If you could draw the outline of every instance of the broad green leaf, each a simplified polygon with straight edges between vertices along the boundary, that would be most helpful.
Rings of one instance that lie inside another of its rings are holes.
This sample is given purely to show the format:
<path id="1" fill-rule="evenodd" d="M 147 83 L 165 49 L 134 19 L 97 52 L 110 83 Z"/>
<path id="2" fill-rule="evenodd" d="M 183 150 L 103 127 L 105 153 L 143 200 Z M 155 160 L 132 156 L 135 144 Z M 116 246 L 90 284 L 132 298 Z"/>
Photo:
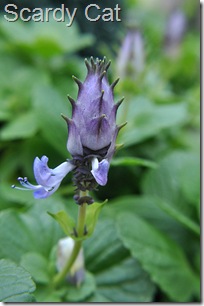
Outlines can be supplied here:
<path id="1" fill-rule="evenodd" d="M 134 258 L 136 258 L 141 264 L 144 270 L 148 272 L 154 282 L 168 295 L 170 299 L 179 302 L 185 302 L 190 301 L 193 295 L 197 292 L 198 280 L 195 276 L 181 248 L 167 236 L 140 218 L 129 213 L 123 213 L 118 218 L 118 232 L 124 244 L 131 252 Z"/>
<path id="2" fill-rule="evenodd" d="M 95 228 L 98 218 L 100 212 L 103 207 L 107 202 L 109 200 L 106 200 L 102 203 L 98 203 L 96 202 L 90 205 L 88 205 L 86 212 L 86 219 L 87 235 L 88 237 L 91 236 Z"/>
<path id="3" fill-rule="evenodd" d="M 134 302 L 151 302 L 155 289 L 154 285 L 150 282 L 148 274 L 143 271 L 143 270 L 136 260 L 129 258 L 121 261 L 119 265 L 114 265 L 96 275 L 97 287 L 97 292 L 111 302 L 127 302 L 125 303 Z"/>
<path id="4" fill-rule="evenodd" d="M 5 121 L 9 119 L 10 119 L 10 113 L 6 110 L 1 110 L 0 108 L 0 121 Z"/>
<path id="5" fill-rule="evenodd" d="M 34 245 L 30 231 L 25 225 L 21 217 L 17 212 L 13 211 L 5 211 L 0 212 L 0 239 L 1 243 L 0 248 L 0 256 L 1 258 L 5 257 L 19 263 L 22 255 L 29 250 L 34 251 Z"/>
<path id="6" fill-rule="evenodd" d="M 113 221 L 107 217 L 105 218 L 99 219 L 93 236 L 84 242 L 84 247 L 87 269 L 95 274 L 97 287 L 95 294 L 87 301 L 105 302 L 143 302 L 152 301 L 155 288 L 154 284 L 150 280 L 148 274 L 144 272 L 139 263 L 133 259 L 130 258 L 127 250 L 122 245 L 117 234 L 116 228 Z"/>
<path id="7" fill-rule="evenodd" d="M 173 237 L 178 238 L 181 234 L 182 240 L 186 239 L 182 236 L 182 231 L 181 226 L 185 226 L 186 228 L 191 230 L 198 234 L 200 233 L 199 225 L 191 219 L 183 214 L 171 205 L 157 197 L 153 196 L 125 196 L 111 201 L 107 210 L 106 207 L 103 211 L 104 214 L 115 218 L 122 212 L 130 212 L 144 218 L 155 226 L 159 229 L 168 233 Z"/>
<path id="8" fill-rule="evenodd" d="M 11 140 L 24 138 L 28 138 L 32 136 L 36 133 L 37 129 L 37 126 L 35 114 L 33 112 L 29 112 L 20 116 L 15 119 L 15 118 L 12 120 L 1 130 L 0 137 L 1 140 Z"/>
<path id="9" fill-rule="evenodd" d="M 97 225 L 93 235 L 88 239 L 84 241 L 84 247 L 86 262 L 87 269 L 94 274 L 98 273 L 102 270 L 107 269 L 113 265 L 118 264 L 125 258 L 128 256 L 128 251 L 122 246 L 121 242 L 118 237 L 116 232 L 116 228 L 114 223 L 111 219 L 106 217 L 107 218 L 100 218 L 97 223 Z"/>
<path id="10" fill-rule="evenodd" d="M 64 156 L 64 157 L 68 155 L 66 147 L 67 137 L 68 136 L 67 131 L 67 125 L 61 117 L 61 113 L 67 115 L 67 112 L 70 111 L 69 105 L 66 100 L 66 97 L 63 99 L 58 92 L 49 86 L 37 86 L 33 93 L 33 98 L 34 108 L 35 114 L 38 120 L 38 125 L 40 126 L 42 133 L 45 138 L 54 148 L 56 150 Z"/>
<path id="11" fill-rule="evenodd" d="M 20 262 L 21 258 L 25 253 L 30 252 L 39 252 L 42 256 L 48 257 L 52 248 L 62 236 L 62 232 L 58 224 L 47 214 L 47 209 L 51 210 L 53 206 L 55 210 L 64 209 L 64 206 L 60 200 L 54 197 L 43 200 L 34 200 L 31 202 L 33 206 L 25 212 L 20 212 L 9 210 L 0 212 L 0 257 L 8 258 L 18 263 Z"/>
<path id="12" fill-rule="evenodd" d="M 35 290 L 35 286 L 34 282 L 33 282 L 30 274 L 23 268 L 17 265 L 13 262 L 9 260 L 5 259 L 1 259 L 0 262 L 0 301 L 5 302 L 34 302 L 34 298 L 31 293 Z"/>
<path id="13" fill-rule="evenodd" d="M 87 272 L 86 271 L 85 279 L 83 283 L 78 287 L 73 286 L 71 285 L 67 285 L 67 293 L 65 299 L 68 302 L 78 302 L 83 301 L 93 293 L 96 289 L 95 281 L 94 277 L 91 273 Z"/>
<path id="14" fill-rule="evenodd" d="M 162 105 L 155 105 L 149 100 L 141 96 L 140 96 L 135 99 L 130 101 L 128 104 L 123 103 L 121 110 L 121 115 L 118 122 L 128 121 L 127 125 L 119 134 L 118 138 L 119 143 L 124 143 L 126 147 L 130 145 L 136 144 L 145 140 L 151 137 L 157 136 L 159 132 L 165 129 L 181 125 L 185 123 L 187 119 L 187 112 L 186 105 L 182 103 L 178 104 Z M 124 118 L 124 114 L 128 115 Z"/>
<path id="15" fill-rule="evenodd" d="M 96 291 L 95 278 L 90 272 L 86 271 L 85 278 L 84 282 L 79 286 L 78 287 L 73 285 L 72 285 L 68 282 L 63 286 L 59 288 L 56 288 L 48 287 L 40 285 L 38 286 L 35 294 L 37 302 L 83 302 Z"/>
<path id="16" fill-rule="evenodd" d="M 172 206 L 165 202 L 158 199 L 157 201 L 158 203 L 158 207 L 159 207 L 173 218 L 189 229 L 191 230 L 198 235 L 200 234 L 200 229 L 198 225 L 189 218 L 187 217 Z"/>
<path id="17" fill-rule="evenodd" d="M 93 37 L 89 34 L 79 35 L 78 27 L 75 23 L 68 29 L 65 23 L 56 23 L 51 17 L 49 24 L 43 23 L 42 24 L 36 23 L 34 25 L 34 31 L 36 35 L 36 40 L 34 46 L 33 46 L 36 53 L 38 53 L 42 56 L 49 57 L 63 52 L 70 53 L 75 52 L 85 47 L 90 46 L 93 42 Z M 69 42 L 72 41 L 72 44 Z"/>
<path id="18" fill-rule="evenodd" d="M 53 303 L 62 302 L 62 297 L 66 292 L 67 291 L 63 289 L 55 290 L 51 287 L 43 285 L 38 285 L 35 293 L 36 301 L 42 303 Z"/>
<path id="19" fill-rule="evenodd" d="M 76 225 L 74 219 L 70 216 L 64 211 L 60 211 L 57 213 L 52 213 L 48 212 L 48 214 L 56 220 L 59 224 L 64 232 L 67 236 L 74 236 L 73 233 L 74 228 L 76 228 Z"/>
<path id="20" fill-rule="evenodd" d="M 94 294 L 89 298 L 85 301 L 88 303 L 105 303 L 112 302 L 106 298 L 104 298 L 106 297 L 98 293 L 96 293 Z"/>
<path id="21" fill-rule="evenodd" d="M 200 159 L 199 152 L 196 156 L 196 154 L 192 154 L 184 163 L 180 172 L 180 176 L 179 178 L 181 186 L 181 189 L 185 196 L 188 201 L 194 205 L 200 198 Z"/>
<path id="22" fill-rule="evenodd" d="M 190 152 L 182 151 L 175 151 L 158 161 L 159 167 L 153 170 L 149 170 L 143 181 L 143 192 L 148 195 L 157 196 L 167 202 L 178 210 L 187 215 L 191 216 L 193 208 L 191 204 L 187 202 L 185 198 L 181 188 L 182 174 L 184 170 L 188 165 L 190 161 L 192 165 L 192 159 L 197 159 L 196 154 Z M 199 172 L 195 173 L 193 169 L 194 177 L 199 177 Z M 191 171 L 191 166 L 188 169 L 188 176 Z M 196 182 L 200 179 L 196 178 Z M 195 201 L 198 199 L 196 197 Z"/>
<path id="23" fill-rule="evenodd" d="M 110 217 L 116 220 L 119 214 L 128 212 L 134 215 L 136 215 L 146 220 L 150 224 L 162 232 L 166 234 L 177 243 L 179 244 L 188 256 L 190 260 L 194 257 L 197 251 L 199 251 L 199 237 L 194 235 L 199 231 L 198 225 L 191 219 L 183 214 L 175 208 L 171 206 L 159 198 L 154 196 L 124 196 L 110 201 L 108 207 L 104 207 L 103 212 L 103 216 Z M 191 233 L 193 229 L 194 233 Z"/>
<path id="24" fill-rule="evenodd" d="M 47 58 L 66 52 L 75 52 L 87 46 L 91 45 L 93 39 L 91 35 L 79 35 L 78 29 L 76 24 L 74 24 L 68 29 L 65 22 L 57 22 L 50 16 L 48 23 L 44 22 L 33 22 L 25 26 L 20 21 L 15 24 L 6 22 L 1 22 L 2 28 L 6 35 L 7 39 L 9 39 L 10 44 L 15 46 L 22 51 L 22 53 L 28 54 L 29 56 L 36 55 L 36 54 Z M 72 41 L 72 44 L 69 42 Z"/>
<path id="25" fill-rule="evenodd" d="M 26 192 L 22 190 L 12 189 L 11 186 L 4 182 L 3 181 L 0 185 L 0 200 L 2 199 L 4 200 L 11 205 L 15 206 L 19 204 L 24 205 L 30 205 L 30 202 L 32 198 L 33 197 L 32 192 L 26 191 Z M 8 206 L 4 208 L 8 208 L 10 206 Z M 0 206 L 1 208 L 1 203 Z"/>
<path id="26" fill-rule="evenodd" d="M 31 274 L 34 280 L 38 283 L 45 284 L 49 283 L 50 279 L 50 277 L 48 271 L 48 264 L 46 258 L 41 255 L 41 254 L 33 252 L 29 252 L 22 256 L 20 264 L 24 268 Z"/>
<path id="27" fill-rule="evenodd" d="M 111 163 L 112 166 L 141 166 L 153 168 L 157 168 L 157 164 L 151 161 L 139 158 L 129 157 L 122 157 L 120 158 L 115 158 Z"/>

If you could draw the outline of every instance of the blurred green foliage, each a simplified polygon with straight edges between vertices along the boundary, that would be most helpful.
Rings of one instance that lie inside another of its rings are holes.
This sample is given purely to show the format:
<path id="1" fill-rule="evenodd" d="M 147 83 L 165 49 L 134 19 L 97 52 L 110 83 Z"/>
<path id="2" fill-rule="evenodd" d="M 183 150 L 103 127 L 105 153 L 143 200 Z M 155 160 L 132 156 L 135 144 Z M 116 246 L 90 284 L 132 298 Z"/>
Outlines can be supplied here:
<path id="1" fill-rule="evenodd" d="M 165 22 L 165 14 L 145 6 L 139 1 L 128 1 L 127 12 L 135 10 L 138 24 L 143 31 L 146 57 L 144 71 L 132 78 L 126 76 L 115 88 L 116 99 L 124 95 L 126 99 L 119 112 L 118 123 L 128 120 L 128 124 L 119 134 L 118 143 L 124 143 L 112 162 L 108 184 L 94 193 L 94 198 L 100 201 L 109 200 L 102 210 L 93 236 L 85 241 L 84 246 L 86 269 L 86 280 L 79 289 L 65 283 L 60 289 L 52 290 L 50 283 L 56 272 L 55 263 L 55 251 L 57 242 L 64 235 L 58 224 L 46 212 L 56 215 L 60 210 L 64 210 L 71 216 L 76 217 L 77 208 L 72 197 L 74 193 L 70 175 L 65 179 L 60 189 L 50 198 L 38 201 L 34 200 L 31 193 L 9 189 L 18 176 L 27 176 L 33 181 L 32 164 L 35 156 L 48 155 L 51 169 L 70 156 L 66 149 L 67 127 L 60 117 L 61 113 L 70 116 L 71 112 L 70 106 L 66 99 L 68 93 L 75 98 L 77 89 L 71 78 L 73 74 L 82 80 L 86 74 L 83 59 L 78 56 L 78 51 L 92 45 L 96 38 L 89 34 L 80 34 L 76 22 L 69 30 L 62 24 L 54 22 L 40 24 L 6 23 L 4 19 L 0 18 L 0 150 L 1 154 L 0 165 L 0 271 L 0 299 L 4 301 L 27 302 L 189 302 L 200 301 L 199 283 L 200 277 L 200 243 L 199 232 L 200 210 L 200 144 L 199 131 L 200 127 L 199 42 L 199 30 L 195 27 L 189 28 L 179 46 L 179 53 L 173 57 L 165 53 L 163 45 Z M 100 55 L 106 55 L 112 58 L 111 80 L 117 77 L 117 65 L 114 54 L 105 46 L 99 42 L 98 51 Z M 197 7 L 187 5 L 183 8 L 189 18 L 195 15 Z M 18 280 L 14 282 L 11 274 L 18 275 Z M 116 45 L 116 54 L 120 48 Z"/>

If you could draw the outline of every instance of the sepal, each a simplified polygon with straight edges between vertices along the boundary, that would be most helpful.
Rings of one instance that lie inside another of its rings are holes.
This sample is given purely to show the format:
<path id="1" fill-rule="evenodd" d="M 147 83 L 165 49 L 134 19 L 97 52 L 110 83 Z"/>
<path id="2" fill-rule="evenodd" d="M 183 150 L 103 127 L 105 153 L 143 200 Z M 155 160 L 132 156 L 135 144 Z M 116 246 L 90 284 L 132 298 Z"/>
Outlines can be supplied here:
<path id="1" fill-rule="evenodd" d="M 54 213 L 48 212 L 47 213 L 56 220 L 65 234 L 69 237 L 76 241 L 84 240 L 91 236 L 93 234 L 99 215 L 100 212 L 102 208 L 107 202 L 109 200 L 105 200 L 103 203 L 99 203 L 95 202 L 91 205 L 87 205 L 86 212 L 85 224 L 84 231 L 83 235 L 79 237 L 77 232 L 76 225 L 76 224 L 73 218 L 64 211 L 59 211 L 58 213 Z"/>
<path id="2" fill-rule="evenodd" d="M 64 211 L 63 210 L 56 213 L 47 212 L 48 214 L 58 222 L 64 233 L 68 236 L 73 238 L 74 240 L 73 236 L 75 236 L 74 230 L 76 226 L 74 219 Z"/>
<path id="3" fill-rule="evenodd" d="M 95 202 L 87 207 L 86 218 L 86 223 L 87 235 L 85 236 L 89 237 L 93 234 L 98 218 L 101 210 L 108 201 L 107 198 L 103 203 L 99 203 Z"/>

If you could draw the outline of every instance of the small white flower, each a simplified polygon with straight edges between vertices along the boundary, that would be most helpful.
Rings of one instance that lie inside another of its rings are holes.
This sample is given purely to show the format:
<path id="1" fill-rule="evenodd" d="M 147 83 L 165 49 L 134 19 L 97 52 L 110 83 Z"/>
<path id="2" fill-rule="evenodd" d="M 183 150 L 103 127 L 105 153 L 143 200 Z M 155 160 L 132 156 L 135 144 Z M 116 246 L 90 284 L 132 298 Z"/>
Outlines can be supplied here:
<path id="1" fill-rule="evenodd" d="M 66 238 L 60 239 L 58 243 L 57 256 L 56 266 L 59 273 L 64 268 L 72 253 L 74 246 L 74 240 L 70 237 Z M 82 283 L 85 277 L 84 264 L 84 260 L 83 249 L 81 249 L 74 263 L 71 268 L 70 272 L 68 273 L 67 278 L 72 284 L 79 285 Z"/>

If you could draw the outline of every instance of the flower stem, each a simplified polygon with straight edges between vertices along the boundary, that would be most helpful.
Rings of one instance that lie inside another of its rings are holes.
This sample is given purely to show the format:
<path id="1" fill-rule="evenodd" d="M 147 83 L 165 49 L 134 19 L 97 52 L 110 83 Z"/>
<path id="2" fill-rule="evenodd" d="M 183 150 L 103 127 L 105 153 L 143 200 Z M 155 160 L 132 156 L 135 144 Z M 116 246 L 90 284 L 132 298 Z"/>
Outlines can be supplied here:
<path id="1" fill-rule="evenodd" d="M 85 219 L 86 217 L 86 208 L 87 204 L 85 203 L 83 203 L 83 204 L 79 206 L 78 215 L 77 229 L 78 237 L 80 237 L 84 236 Z"/>
<path id="2" fill-rule="evenodd" d="M 74 247 L 71 255 L 65 266 L 62 271 L 57 274 L 54 279 L 53 282 L 54 287 L 56 287 L 63 281 L 70 270 L 76 259 L 81 248 L 82 242 L 83 241 L 75 241 Z"/>
<path id="3" fill-rule="evenodd" d="M 53 282 L 53 286 L 56 287 L 63 281 L 70 270 L 76 259 L 79 253 L 82 246 L 82 241 L 84 240 L 78 240 L 74 242 L 74 247 L 72 251 L 72 253 L 63 269 L 55 276 Z M 78 238 L 83 238 L 84 234 L 85 221 L 86 217 L 86 209 L 87 203 L 83 203 L 83 204 L 79 206 L 78 214 L 77 229 Z M 81 190 L 80 195 L 80 197 L 87 196 L 88 196 L 88 191 L 82 192 Z"/>

